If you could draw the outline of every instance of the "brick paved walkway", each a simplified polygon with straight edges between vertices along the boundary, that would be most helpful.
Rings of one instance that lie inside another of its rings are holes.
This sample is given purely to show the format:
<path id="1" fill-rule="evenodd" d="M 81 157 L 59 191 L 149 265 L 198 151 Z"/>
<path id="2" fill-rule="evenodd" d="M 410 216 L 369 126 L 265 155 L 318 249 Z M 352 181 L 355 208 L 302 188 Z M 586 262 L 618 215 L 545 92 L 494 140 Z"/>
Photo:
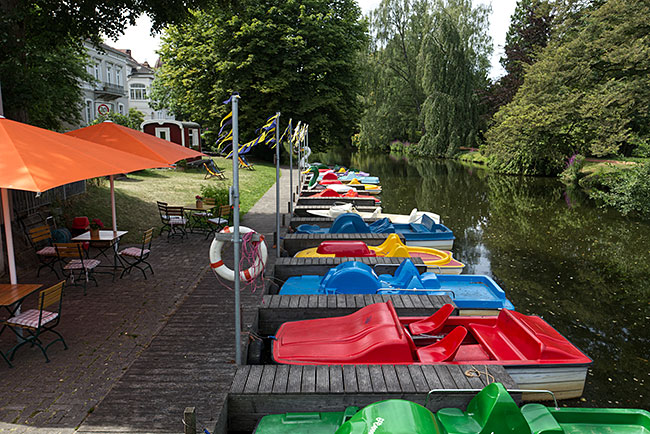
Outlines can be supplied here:
<path id="1" fill-rule="evenodd" d="M 233 293 L 218 282 L 207 266 L 209 242 L 199 235 L 190 234 L 189 240 L 168 242 L 163 238 L 154 240 L 151 261 L 156 274 L 147 280 L 135 272 L 129 277 L 112 283 L 109 276 L 99 276 L 99 287 L 90 287 L 85 298 L 80 288 L 70 287 L 66 292 L 60 329 L 70 348 L 66 351 L 56 343 L 48 352 L 52 361 L 47 365 L 38 349 L 22 348 L 16 356 L 14 369 L 10 369 L 0 360 L 0 432 L 25 433 L 69 433 L 78 428 L 80 432 L 182 432 L 181 416 L 185 406 L 197 406 L 199 425 L 211 430 L 220 412 L 234 372 L 234 338 Z M 264 233 L 270 241 L 274 227 L 275 185 L 251 210 L 241 223 Z M 249 325 L 261 293 L 242 293 L 243 323 Z M 281 184 L 285 213 L 288 194 L 288 176 L 282 176 Z M 53 283 L 53 278 L 20 276 L 21 281 Z M 0 339 L 0 348 L 7 348 L 14 343 L 7 332 Z M 274 252 L 269 247 L 269 258 L 273 260 Z M 34 306 L 35 297 L 25 304 Z"/>

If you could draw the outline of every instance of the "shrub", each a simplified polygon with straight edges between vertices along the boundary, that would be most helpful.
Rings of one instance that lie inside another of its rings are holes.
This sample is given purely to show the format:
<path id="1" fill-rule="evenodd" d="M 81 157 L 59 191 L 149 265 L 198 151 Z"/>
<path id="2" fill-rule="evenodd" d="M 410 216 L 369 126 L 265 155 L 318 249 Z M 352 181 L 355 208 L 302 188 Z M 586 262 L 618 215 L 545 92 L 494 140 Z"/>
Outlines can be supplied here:
<path id="1" fill-rule="evenodd" d="M 559 176 L 563 183 L 568 184 L 576 183 L 579 179 L 581 169 L 584 167 L 585 159 L 584 155 L 577 154 L 573 154 L 570 158 L 567 163 L 563 172 Z"/>
<path id="2" fill-rule="evenodd" d="M 215 185 L 201 185 L 201 196 L 204 198 L 214 198 L 217 206 L 225 205 L 229 204 L 229 189 Z"/>
<path id="3" fill-rule="evenodd" d="M 624 215 L 635 213 L 646 217 L 650 217 L 650 163 L 646 163 L 636 165 L 630 168 L 607 174 L 600 178 L 600 183 L 602 190 L 595 190 L 590 192 L 590 197 L 602 201 L 603 206 L 611 206 L 616 208 Z"/>

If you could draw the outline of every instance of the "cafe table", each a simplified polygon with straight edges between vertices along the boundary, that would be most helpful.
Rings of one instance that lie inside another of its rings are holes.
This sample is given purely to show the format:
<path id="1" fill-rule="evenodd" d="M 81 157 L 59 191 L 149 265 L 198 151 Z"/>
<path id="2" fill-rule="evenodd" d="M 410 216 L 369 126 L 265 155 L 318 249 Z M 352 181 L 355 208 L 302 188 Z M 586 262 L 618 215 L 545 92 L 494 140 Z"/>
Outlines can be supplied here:
<path id="1" fill-rule="evenodd" d="M 20 312 L 20 308 L 24 299 L 38 290 L 43 286 L 40 284 L 0 284 L 0 306 L 4 307 L 9 314 L 9 319 Z M 4 360 L 8 363 L 10 367 L 13 366 L 2 351 L 0 351 Z M 0 335 L 3 333 L 7 325 L 5 324 L 0 330 Z"/>
<path id="2" fill-rule="evenodd" d="M 189 224 L 188 226 L 191 232 L 194 232 L 194 229 L 198 229 L 200 231 L 209 231 L 209 224 L 207 223 L 207 219 L 213 216 L 207 214 L 217 206 L 213 204 L 210 205 L 203 203 L 198 207 L 196 201 L 192 203 L 183 206 L 184 209 L 188 211 L 187 216 Z M 207 213 L 202 215 L 197 213 Z"/>
<path id="3" fill-rule="evenodd" d="M 119 240 L 129 231 L 100 230 L 98 236 L 92 238 L 90 230 L 70 239 L 75 242 L 88 242 L 100 251 L 93 257 L 96 258 L 101 255 L 103 255 L 110 259 L 106 253 L 109 249 L 113 249 L 113 265 L 114 273 L 117 268 L 123 266 L 118 254 L 119 250 Z"/>

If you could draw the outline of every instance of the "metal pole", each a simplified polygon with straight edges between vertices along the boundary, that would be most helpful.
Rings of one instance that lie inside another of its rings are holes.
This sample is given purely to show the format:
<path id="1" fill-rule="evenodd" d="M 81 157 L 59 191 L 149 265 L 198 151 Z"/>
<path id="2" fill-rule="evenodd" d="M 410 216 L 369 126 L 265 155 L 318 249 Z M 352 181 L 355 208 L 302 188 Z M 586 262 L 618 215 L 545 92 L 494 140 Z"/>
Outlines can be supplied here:
<path id="1" fill-rule="evenodd" d="M 298 176 L 298 184 L 297 189 L 299 195 L 302 188 L 302 179 L 301 158 L 301 136 L 299 132 L 299 137 L 298 135 L 299 140 L 297 144 L 298 150 L 297 158 Z"/>
<path id="2" fill-rule="evenodd" d="M 117 231 L 116 214 L 115 194 L 114 185 L 114 177 L 115 176 L 111 175 L 109 176 L 110 188 L 111 203 L 112 217 L 112 227 L 113 231 Z"/>
<path id="3" fill-rule="evenodd" d="M 306 128 L 305 141 L 305 147 L 308 148 L 309 146 L 309 138 L 308 134 L 309 130 L 309 126 L 308 124 Z M 309 155 L 306 151 L 305 153 L 305 166 L 308 167 L 308 161 Z"/>
<path id="4" fill-rule="evenodd" d="M 234 255 L 234 274 L 235 310 L 235 350 L 236 348 L 235 360 L 237 365 L 242 365 L 241 342 L 240 279 L 240 250 L 239 215 L 239 190 L 238 167 L 238 105 L 239 95 L 232 94 L 232 111 L 233 153 L 233 195 L 233 233 Z"/>
<path id="5" fill-rule="evenodd" d="M 276 111 L 276 127 L 275 131 L 276 149 L 276 257 L 279 258 L 280 256 L 280 189 L 279 181 L 280 179 L 280 146 L 279 141 L 280 117 L 281 113 Z"/>
<path id="6" fill-rule="evenodd" d="M 17 277 L 15 261 L 11 222 L 9 200 L 9 193 L 6 188 L 2 188 L 0 193 L 2 201 L 3 216 L 5 235 L 7 250 L 7 255 L 10 278 L 10 284 L 17 284 Z"/>
<path id="7" fill-rule="evenodd" d="M 290 143 L 290 156 L 289 160 L 290 164 L 289 169 L 290 181 L 289 214 L 292 215 L 293 211 L 293 194 L 294 196 L 293 187 L 293 152 L 292 129 L 292 119 L 290 119 L 288 129 L 289 132 L 288 139 Z"/>

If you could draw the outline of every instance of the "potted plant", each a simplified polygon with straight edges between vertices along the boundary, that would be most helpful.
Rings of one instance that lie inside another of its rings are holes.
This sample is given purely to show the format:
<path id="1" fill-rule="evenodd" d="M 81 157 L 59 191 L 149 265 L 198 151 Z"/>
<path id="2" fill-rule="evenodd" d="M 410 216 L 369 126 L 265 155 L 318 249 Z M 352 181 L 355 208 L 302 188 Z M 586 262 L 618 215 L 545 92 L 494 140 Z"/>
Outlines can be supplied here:
<path id="1" fill-rule="evenodd" d="M 91 222 L 89 226 L 90 228 L 90 235 L 92 239 L 98 239 L 99 237 L 100 226 L 97 222 L 93 221 L 94 222 Z"/>
<path id="2" fill-rule="evenodd" d="M 196 208 L 202 208 L 203 206 L 203 197 L 199 195 L 196 195 Z"/>

